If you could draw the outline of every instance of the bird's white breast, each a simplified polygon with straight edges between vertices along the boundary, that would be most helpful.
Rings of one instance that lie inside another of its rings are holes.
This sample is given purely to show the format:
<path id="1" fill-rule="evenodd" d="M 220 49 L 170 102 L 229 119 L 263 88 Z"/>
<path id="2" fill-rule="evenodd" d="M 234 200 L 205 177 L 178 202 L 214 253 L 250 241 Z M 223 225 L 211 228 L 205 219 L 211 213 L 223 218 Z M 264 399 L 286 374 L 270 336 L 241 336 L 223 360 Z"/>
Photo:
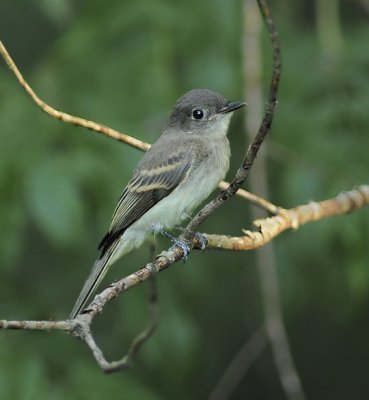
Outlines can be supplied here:
<path id="1" fill-rule="evenodd" d="M 171 193 L 150 209 L 127 229 L 124 233 L 114 253 L 109 261 L 109 265 L 116 261 L 119 257 L 128 252 L 135 247 L 139 247 L 152 231 L 153 225 L 160 226 L 169 229 L 177 225 L 186 218 L 189 217 L 189 213 L 206 199 L 224 177 L 229 167 L 230 149 L 228 140 L 226 136 L 229 123 L 230 114 L 228 118 L 222 118 L 213 126 L 214 132 L 205 139 L 206 155 L 196 167 L 190 169 L 188 178 L 182 183 Z"/>

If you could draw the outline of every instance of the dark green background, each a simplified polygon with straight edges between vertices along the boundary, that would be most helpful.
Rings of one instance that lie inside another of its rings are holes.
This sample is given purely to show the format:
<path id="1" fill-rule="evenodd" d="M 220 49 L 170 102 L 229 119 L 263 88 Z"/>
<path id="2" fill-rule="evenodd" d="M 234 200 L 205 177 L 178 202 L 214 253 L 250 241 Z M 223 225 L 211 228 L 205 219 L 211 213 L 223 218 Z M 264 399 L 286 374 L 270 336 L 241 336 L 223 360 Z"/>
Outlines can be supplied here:
<path id="1" fill-rule="evenodd" d="M 158 137 L 175 100 L 193 87 L 208 87 L 236 100 L 242 99 L 242 5 L 240 1 L 73 0 L 1 0 L 0 37 L 33 88 L 46 101 L 58 109 L 101 122 L 152 143 Z M 35 107 L 2 61 L 0 63 L 0 319 L 65 319 L 97 254 L 95 247 L 107 229 L 113 208 L 141 153 L 102 136 L 53 120 Z M 194 252 L 186 265 L 177 264 L 158 277 L 160 322 L 155 336 L 145 345 L 131 370 L 107 376 L 102 373 L 82 343 L 62 333 L 0 331 L 0 399 L 206 399 L 232 357 L 261 323 L 263 318 L 257 270 L 253 254 L 209 251 L 202 254 Z M 342 52 L 334 61 L 325 59 L 318 41 L 313 4 L 309 1 L 271 2 L 280 35 L 283 53 L 283 72 L 278 107 L 268 153 L 270 200 L 285 207 L 326 198 L 368 181 L 369 159 L 369 86 L 368 17 L 356 1 L 341 2 Z M 278 237 L 275 242 L 285 321 L 293 355 L 308 399 L 367 399 L 369 395 L 369 210 L 363 209 L 351 214 L 318 222 Z M 119 358 L 127 348 L 129 342 L 146 323 L 148 287 L 145 283 L 110 304 L 94 326 L 96 336 L 109 358 Z M 233 399 L 285 399 L 268 347 L 233 394 Z M 235 198 L 203 225 L 205 232 L 241 234 L 241 228 L 250 228 L 249 205 Z M 232 177 L 246 148 L 241 113 L 234 117 L 231 128 L 232 164 L 228 178 Z M 148 260 L 148 249 L 144 247 L 121 260 L 108 276 L 106 283 L 142 266 Z M 270 74 L 270 46 L 263 32 L 263 52 L 266 63 L 263 79 L 267 88 Z M 160 249 L 168 247 L 168 241 L 160 240 Z"/>

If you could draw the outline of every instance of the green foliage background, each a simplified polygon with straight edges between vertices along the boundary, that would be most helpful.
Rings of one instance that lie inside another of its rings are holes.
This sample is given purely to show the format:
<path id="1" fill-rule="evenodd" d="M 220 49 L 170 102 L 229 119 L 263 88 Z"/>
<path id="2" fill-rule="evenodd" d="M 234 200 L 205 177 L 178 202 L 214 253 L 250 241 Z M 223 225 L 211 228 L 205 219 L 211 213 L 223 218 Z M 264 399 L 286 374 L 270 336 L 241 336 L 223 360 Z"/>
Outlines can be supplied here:
<path id="1" fill-rule="evenodd" d="M 61 110 L 95 120 L 151 142 L 158 137 L 175 100 L 194 86 L 212 88 L 235 100 L 242 98 L 242 5 L 240 1 L 88 0 L 81 1 L 63 0 L 1 0 L 0 36 L 34 90 L 48 103 Z M 67 316 L 96 255 L 95 247 L 107 229 L 115 203 L 142 153 L 96 134 L 55 121 L 36 108 L 1 61 L 0 76 L 0 319 L 61 319 Z M 206 399 L 235 352 L 260 325 L 263 317 L 258 274 L 252 253 L 209 252 L 192 254 L 187 265 L 178 264 L 158 277 L 160 322 L 156 335 L 145 345 L 131 370 L 107 376 L 102 375 L 84 345 L 63 333 L 0 332 L 0 399 Z M 316 29 L 313 4 L 309 1 L 271 2 L 281 39 L 283 54 L 283 75 L 277 112 L 268 153 L 271 201 L 286 207 L 329 197 L 368 181 L 369 159 L 369 83 L 368 20 L 357 2 L 342 1 L 341 18 L 343 37 L 343 53 L 332 63 L 322 56 Z M 352 214 L 311 224 L 296 232 L 284 234 L 275 241 L 285 320 L 296 364 L 308 399 L 368 399 L 369 349 L 369 210 L 363 209 Z M 97 338 L 110 358 L 118 358 L 146 321 L 148 286 L 144 284 L 111 304 L 95 325 Z M 284 399 L 268 347 L 235 391 L 233 399 Z M 207 232 L 240 234 L 240 228 L 250 227 L 248 204 L 235 198 L 202 227 Z M 232 157 L 231 178 L 246 148 L 240 114 L 235 116 L 231 129 Z M 144 248 L 125 257 L 109 274 L 107 283 L 147 262 L 148 250 Z M 265 85 L 270 77 L 270 48 L 264 32 Z M 169 245 L 162 239 L 160 249 Z"/>

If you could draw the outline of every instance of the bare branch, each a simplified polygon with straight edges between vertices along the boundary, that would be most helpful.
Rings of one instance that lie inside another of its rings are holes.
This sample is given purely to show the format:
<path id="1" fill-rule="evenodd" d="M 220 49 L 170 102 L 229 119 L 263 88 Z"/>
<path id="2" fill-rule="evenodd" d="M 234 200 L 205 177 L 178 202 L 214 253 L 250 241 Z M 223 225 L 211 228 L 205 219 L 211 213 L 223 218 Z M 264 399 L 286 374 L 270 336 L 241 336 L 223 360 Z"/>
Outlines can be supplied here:
<path id="1" fill-rule="evenodd" d="M 43 331 L 58 330 L 63 330 L 69 332 L 73 330 L 76 324 L 74 321 L 68 321 L 70 320 L 64 321 L 14 321 L 0 320 L 0 329 L 19 330 L 19 329 L 24 330 L 39 330 Z"/>
<path id="2" fill-rule="evenodd" d="M 91 332 L 90 327 L 92 321 L 89 317 L 86 321 L 84 315 L 77 317 L 77 321 L 81 317 L 85 322 L 81 325 L 78 333 L 74 330 L 73 334 L 85 341 L 85 342 L 92 352 L 97 363 L 104 372 L 109 373 L 124 369 L 131 366 L 134 358 L 143 344 L 152 336 L 156 329 L 157 323 L 157 295 L 156 276 L 152 273 L 149 279 L 150 286 L 149 297 L 149 321 L 147 327 L 139 334 L 134 338 L 127 352 L 120 360 L 116 361 L 108 362 L 105 358 L 102 351 L 98 346 Z M 150 259 L 154 259 L 156 251 L 156 244 L 151 242 L 150 249 Z"/>
<path id="3" fill-rule="evenodd" d="M 257 231 L 244 231 L 246 236 L 236 237 L 221 235 L 215 235 L 205 234 L 208 241 L 206 249 L 239 250 L 252 250 L 265 244 L 283 232 L 288 229 L 297 229 L 306 223 L 351 212 L 369 204 L 369 185 L 363 185 L 354 190 L 343 192 L 333 198 L 319 202 L 312 202 L 285 211 L 279 215 L 254 221 L 254 225 L 258 227 Z M 123 292 L 145 281 L 153 275 L 166 269 L 173 263 L 182 259 L 183 253 L 181 248 L 174 246 L 167 251 L 161 253 L 153 262 L 146 265 L 137 271 L 114 283 L 97 295 L 91 303 L 75 321 L 84 321 L 90 324 L 108 302 Z M 0 329 L 64 330 L 69 331 L 74 330 L 74 325 L 69 325 L 64 321 L 10 321 L 0 320 Z M 196 237 L 193 241 L 194 248 L 200 247 Z"/>
<path id="4" fill-rule="evenodd" d="M 209 399 L 212 400 L 223 400 L 230 399 L 235 389 L 238 385 L 241 379 L 251 367 L 266 347 L 268 343 L 264 326 L 260 326 L 238 351 L 227 368 L 224 372 L 216 386 L 211 393 Z"/>
<path id="5" fill-rule="evenodd" d="M 0 320 L 0 329 L 17 329 L 49 331 L 54 330 L 63 330 L 84 341 L 90 349 L 101 369 L 106 372 L 112 372 L 130 366 L 130 361 L 143 341 L 151 334 L 156 323 L 156 313 L 152 314 L 151 321 L 145 331 L 134 340 L 127 354 L 119 361 L 108 362 L 104 357 L 102 351 L 97 345 L 91 333 L 90 328 L 93 320 L 110 300 L 167 268 L 173 263 L 182 259 L 183 250 L 175 246 L 157 257 L 153 262 L 146 265 L 137 271 L 114 283 L 97 295 L 83 313 L 73 320 L 59 321 L 12 321 Z M 261 246 L 287 229 L 297 229 L 303 224 L 325 218 L 350 212 L 369 204 L 369 185 L 363 185 L 358 188 L 341 194 L 333 198 L 318 203 L 314 202 L 288 210 L 276 216 L 255 221 L 254 224 L 260 228 L 257 232 L 245 231 L 245 237 L 232 237 L 221 235 L 205 235 L 208 240 L 207 248 L 212 248 L 230 250 L 250 250 Z M 192 243 L 195 248 L 200 245 L 195 238 Z"/>
<path id="6" fill-rule="evenodd" d="M 248 201 L 274 215 L 278 215 L 279 213 L 283 212 L 283 208 L 275 205 L 269 201 L 263 198 L 245 190 L 240 188 L 237 192 L 236 195 Z M 229 187 L 229 183 L 222 181 L 218 186 L 220 189 L 225 190 Z"/>
<path id="7" fill-rule="evenodd" d="M 126 356 L 117 361 L 108 362 L 93 337 L 90 329 L 92 322 L 108 302 L 123 292 L 152 277 L 183 257 L 183 251 L 178 247 L 174 246 L 161 254 L 152 262 L 146 265 L 137 271 L 114 283 L 97 295 L 86 309 L 75 320 L 57 321 L 10 321 L 0 320 L 0 329 L 63 330 L 84 341 L 92 352 L 98 364 L 104 371 L 109 372 L 129 366 L 130 361 L 140 346 L 152 332 L 156 319 L 155 314 L 145 331 L 134 340 Z M 361 186 L 360 188 L 342 194 L 333 199 L 318 203 L 312 203 L 289 210 L 284 210 L 268 203 L 264 199 L 254 198 L 254 202 L 267 209 L 274 214 L 279 214 L 273 217 L 255 221 L 255 225 L 259 227 L 258 232 L 245 231 L 245 237 L 233 237 L 214 235 L 207 235 L 208 241 L 207 248 L 218 248 L 234 250 L 248 250 L 259 247 L 284 231 L 291 228 L 297 229 L 302 224 L 330 216 L 342 214 L 363 206 L 369 203 L 369 186 Z M 262 143 L 270 129 L 277 102 L 276 97 L 280 76 L 280 53 L 276 30 L 264 1 L 259 0 L 258 3 L 268 29 L 272 43 L 273 51 L 273 71 L 265 113 L 262 123 L 254 140 L 251 144 L 235 177 L 227 189 L 204 207 L 191 222 L 188 226 L 189 233 L 184 236 L 191 241 L 191 245 L 196 248 L 199 244 L 196 239 L 192 238 L 192 234 L 211 213 L 236 193 L 245 180 Z M 36 104 L 45 112 L 53 118 L 98 132 L 142 150 L 147 150 L 150 145 L 100 124 L 56 110 L 45 103 L 37 96 L 26 82 L 13 62 L 2 43 L 0 41 L 0 52 L 24 89 Z"/>
<path id="8" fill-rule="evenodd" d="M 209 217 L 215 210 L 236 194 L 237 191 L 244 182 L 255 159 L 263 141 L 270 130 L 274 115 L 277 103 L 277 94 L 279 85 L 281 70 L 280 49 L 277 32 L 269 10 L 264 0 L 258 0 L 258 4 L 268 30 L 272 45 L 273 57 L 273 70 L 268 94 L 268 98 L 262 121 L 258 132 L 247 151 L 244 159 L 234 178 L 227 189 L 221 193 L 213 200 L 206 205 L 191 221 L 187 226 L 187 234 L 183 235 L 184 239 L 191 240 L 191 233 L 196 232 L 205 219 Z"/>
<path id="9" fill-rule="evenodd" d="M 273 242 L 255 251 L 255 259 L 260 277 L 261 294 L 264 311 L 264 320 L 266 336 L 270 344 L 272 355 L 279 379 L 286 398 L 290 400 L 303 400 L 305 396 L 299 375 L 289 345 L 287 332 L 284 324 L 277 270 L 277 264 Z M 245 97 L 248 101 L 249 111 L 245 120 L 245 127 L 246 135 L 251 141 L 253 134 L 259 125 L 262 111 L 262 79 L 261 75 L 262 67 L 261 42 L 261 19 L 258 7 L 254 0 L 244 0 L 244 39 L 243 43 L 244 65 Z M 268 185 L 266 159 L 266 150 L 260 153 L 255 172 L 250 175 L 249 184 L 250 188 L 268 198 Z M 257 210 L 251 208 L 251 215 L 254 220 L 261 217 Z M 238 376 L 240 381 L 242 376 Z"/>
<path id="10" fill-rule="evenodd" d="M 52 117 L 60 120 L 64 122 L 89 129 L 110 137 L 117 140 L 128 144 L 133 147 L 143 150 L 147 150 L 150 146 L 150 145 L 142 141 L 95 122 L 68 114 L 57 110 L 51 107 L 37 96 L 35 93 L 25 80 L 1 41 L 0 42 L 0 53 L 3 57 L 11 71 L 12 71 L 23 88 L 26 92 L 36 104 L 38 106 L 46 113 Z"/>
<path id="11" fill-rule="evenodd" d="M 369 185 L 363 185 L 355 189 L 342 193 L 335 197 L 321 202 L 313 202 L 287 210 L 283 214 L 263 219 L 256 220 L 253 224 L 259 227 L 258 231 L 244 231 L 246 236 L 234 237 L 222 235 L 206 235 L 208 242 L 206 248 L 229 250 L 251 250 L 264 245 L 287 229 L 297 229 L 302 225 L 317 220 L 351 212 L 369 204 Z M 151 263 L 149 263 L 137 271 L 114 283 L 97 295 L 86 309 L 84 313 L 75 319 L 80 322 L 80 318 L 89 325 L 109 301 L 124 292 L 148 279 L 155 274 L 164 270 L 177 261 L 181 260 L 183 256 L 183 249 L 174 246 L 168 250 L 162 253 Z M 69 325 L 63 325 L 59 322 L 40 321 L 40 325 L 36 325 L 36 321 L 0 321 L 0 329 L 35 329 L 48 330 L 52 329 L 73 330 Z M 193 244 L 196 249 L 199 245 L 198 240 L 194 239 Z M 41 329 L 42 323 L 47 324 Z"/>
<path id="12" fill-rule="evenodd" d="M 286 230 L 291 229 L 297 229 L 301 226 L 309 222 L 316 221 L 321 219 L 348 213 L 369 204 L 369 185 L 362 185 L 357 188 L 350 191 L 343 192 L 336 197 L 320 202 L 311 202 L 282 212 L 278 215 L 271 217 L 254 221 L 254 225 L 258 227 L 257 231 L 244 230 L 245 235 L 240 237 L 232 237 L 224 235 L 205 235 L 208 241 L 207 248 L 221 249 L 226 250 L 252 250 L 264 245 Z"/>
<path id="13" fill-rule="evenodd" d="M 145 142 L 101 124 L 97 122 L 77 117 L 55 109 L 39 98 L 26 81 L 9 54 L 1 40 L 0 42 L 0 54 L 3 57 L 9 68 L 15 75 L 19 83 L 35 103 L 39 107 L 50 116 L 60 120 L 63 122 L 88 129 L 104 135 L 116 140 L 127 144 L 139 150 L 146 151 L 151 147 L 151 144 Z M 268 206 L 266 202 L 254 195 L 244 190 L 238 196 L 255 203 L 260 207 Z M 224 190 L 225 187 L 228 187 L 229 183 L 222 181 L 219 185 L 220 189 Z M 270 203 L 270 206 L 275 209 L 279 208 Z M 268 211 L 271 211 L 267 208 Z"/>

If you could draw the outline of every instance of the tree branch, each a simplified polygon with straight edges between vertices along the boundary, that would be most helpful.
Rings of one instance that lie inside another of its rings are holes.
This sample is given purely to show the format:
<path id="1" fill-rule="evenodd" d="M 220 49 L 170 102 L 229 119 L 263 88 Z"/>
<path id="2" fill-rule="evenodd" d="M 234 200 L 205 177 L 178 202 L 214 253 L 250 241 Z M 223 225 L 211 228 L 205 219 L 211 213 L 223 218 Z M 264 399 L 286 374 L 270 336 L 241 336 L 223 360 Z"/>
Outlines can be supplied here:
<path id="1" fill-rule="evenodd" d="M 313 202 L 284 211 L 283 214 L 268 218 L 256 220 L 254 224 L 260 229 L 256 231 L 244 231 L 246 236 L 238 237 L 233 237 L 221 235 L 206 235 L 208 242 L 206 248 L 229 250 L 252 250 L 265 244 L 287 229 L 296 229 L 307 223 L 330 217 L 348 213 L 369 204 L 369 185 L 363 185 L 354 190 L 344 192 L 333 198 L 319 202 Z M 183 257 L 183 250 L 175 246 L 160 254 L 153 262 L 146 265 L 137 271 L 114 283 L 97 295 L 83 313 L 73 320 L 59 321 L 14 321 L 0 320 L 0 329 L 19 329 L 48 331 L 53 330 L 63 330 L 69 332 L 85 341 L 90 348 L 94 347 L 89 337 L 90 333 L 88 329 L 94 319 L 111 299 L 150 278 L 157 273 L 164 270 Z M 195 238 L 193 242 L 195 248 L 201 245 Z"/>
<path id="2" fill-rule="evenodd" d="M 167 268 L 172 264 L 183 257 L 183 251 L 175 246 L 157 257 L 155 261 L 146 265 L 137 271 L 114 283 L 97 295 L 83 313 L 73 320 L 59 321 L 14 321 L 0 320 L 0 329 L 17 329 L 49 331 L 54 330 L 63 330 L 84 341 L 92 352 L 97 363 L 104 372 L 111 372 L 128 367 L 142 342 L 152 333 L 153 327 L 156 323 L 156 316 L 152 317 L 151 322 L 144 332 L 133 341 L 126 355 L 119 361 L 108 362 L 104 357 L 103 353 L 94 340 L 90 328 L 92 322 L 110 300 Z M 207 248 L 212 248 L 228 250 L 251 250 L 261 246 L 288 229 L 298 229 L 301 225 L 321 219 L 350 212 L 369 204 L 369 185 L 363 185 L 358 188 L 342 193 L 335 197 L 318 203 L 314 202 L 287 210 L 276 216 L 255 221 L 254 224 L 258 227 L 258 231 L 244 231 L 246 236 L 238 237 L 232 237 L 221 235 L 206 235 L 208 241 Z M 194 247 L 201 245 L 194 238 L 193 243 Z"/>
<path id="3" fill-rule="evenodd" d="M 73 320 L 59 321 L 12 321 L 0 320 L 0 329 L 63 330 L 84 341 L 91 351 L 102 370 L 108 372 L 127 367 L 131 359 L 143 341 L 151 333 L 150 326 L 134 340 L 126 356 L 117 361 L 109 362 L 105 359 L 103 353 L 95 342 L 90 329 L 92 322 L 110 300 L 167 268 L 172 264 L 183 258 L 183 251 L 175 246 L 159 255 L 153 262 L 146 265 L 137 271 L 114 283 L 97 295 L 83 313 Z M 348 212 L 369 203 L 369 186 L 361 187 L 321 203 L 312 203 L 289 210 L 284 210 L 270 204 L 266 204 L 264 199 L 258 199 L 256 203 L 279 215 L 254 222 L 259 228 L 257 232 L 245 231 L 245 236 L 239 238 L 216 235 L 207 235 L 208 241 L 207 248 L 218 248 L 236 250 L 249 250 L 261 246 L 285 230 L 292 228 L 296 229 L 301 225 L 307 222 L 330 216 Z M 241 166 L 228 188 L 202 209 L 188 225 L 188 233 L 184 233 L 186 239 L 191 239 L 191 245 L 196 248 L 199 244 L 190 232 L 195 232 L 202 222 L 231 197 L 235 195 L 244 181 L 264 139 L 270 130 L 277 102 L 276 97 L 280 76 L 280 53 L 276 30 L 264 1 L 259 0 L 258 3 L 268 29 L 273 49 L 273 72 L 264 117 L 257 135 L 249 147 Z M 149 148 L 148 144 L 100 124 L 53 109 L 40 99 L 36 95 L 26 82 L 13 62 L 2 43 L 0 41 L 0 52 L 24 89 L 31 97 L 34 102 L 47 114 L 64 122 L 74 124 L 100 133 L 145 151 Z"/>
<path id="4" fill-rule="evenodd" d="M 97 132 L 129 145 L 135 148 L 146 151 L 150 146 L 149 144 L 128 135 L 122 133 L 96 122 L 74 116 L 64 112 L 56 110 L 39 98 L 28 84 L 10 56 L 2 42 L 0 40 L 0 53 L 10 69 L 15 75 L 20 84 L 26 92 L 36 104 L 39 107 L 47 114 L 52 117 L 67 123 L 86 128 L 93 131 Z"/>
<path id="5" fill-rule="evenodd" d="M 53 118 L 61 120 L 63 122 L 91 130 L 131 146 L 142 151 L 146 151 L 152 146 L 150 144 L 123 133 L 97 122 L 72 115 L 55 109 L 39 98 L 34 91 L 26 81 L 16 65 L 2 42 L 0 40 L 0 53 L 11 71 L 13 72 L 21 86 L 39 108 Z M 270 209 L 275 210 L 279 208 L 255 195 L 244 190 L 236 195 L 243 198 L 272 213 Z M 224 190 L 230 183 L 222 181 L 219 185 L 220 189 Z"/>
<path id="6" fill-rule="evenodd" d="M 232 237 L 224 235 L 205 235 L 208 241 L 207 248 L 227 250 L 252 250 L 264 245 L 288 229 L 297 229 L 302 225 L 314 221 L 351 212 L 364 206 L 369 204 L 369 185 L 362 185 L 357 188 L 350 191 L 343 192 L 333 198 L 319 202 L 312 202 L 287 210 L 285 209 L 275 216 L 267 218 L 255 220 L 253 224 L 259 228 L 255 231 L 243 230 L 246 235 L 238 237 Z"/>
<path id="7" fill-rule="evenodd" d="M 69 332 L 73 330 L 76 324 L 74 321 L 67 320 L 63 321 L 16 321 L 0 320 L 0 329 L 15 330 L 38 330 L 42 331 L 59 330 L 63 330 Z"/>
<path id="8" fill-rule="evenodd" d="M 239 350 L 227 368 L 222 375 L 216 386 L 212 391 L 208 400 L 222 400 L 229 399 L 238 385 L 241 379 L 252 366 L 267 346 L 268 342 L 264 326 L 260 326 Z"/>
<path id="9" fill-rule="evenodd" d="M 277 262 L 273 243 L 255 250 L 255 261 L 260 277 L 260 292 L 262 299 L 265 330 L 271 353 L 285 398 L 289 400 L 304 400 L 305 396 L 299 375 L 289 345 L 287 332 L 284 324 L 277 270 Z M 254 0 L 244 0 L 244 39 L 243 43 L 244 65 L 245 97 L 248 101 L 249 111 L 245 120 L 245 134 L 251 140 L 260 123 L 260 116 L 262 112 L 262 77 L 261 32 L 261 18 L 257 5 Z M 257 169 L 250 176 L 248 187 L 268 198 L 268 185 L 266 159 L 267 151 L 261 152 L 257 165 Z M 253 220 L 261 217 L 259 211 L 251 208 L 250 212 Z M 242 376 L 238 375 L 241 381 Z"/>
<path id="10" fill-rule="evenodd" d="M 268 8 L 264 0 L 258 0 L 259 8 L 269 33 L 272 46 L 273 58 L 273 70 L 268 94 L 268 98 L 262 121 L 258 132 L 247 151 L 244 159 L 234 178 L 231 182 L 227 189 L 222 192 L 213 200 L 206 205 L 190 222 L 187 226 L 187 234 L 183 234 L 183 238 L 188 240 L 191 239 L 193 232 L 196 232 L 201 224 L 219 207 L 234 196 L 247 177 L 250 169 L 256 157 L 262 143 L 266 136 L 269 132 L 271 127 L 277 103 L 277 94 L 279 85 L 281 70 L 280 49 L 277 32 Z"/>

